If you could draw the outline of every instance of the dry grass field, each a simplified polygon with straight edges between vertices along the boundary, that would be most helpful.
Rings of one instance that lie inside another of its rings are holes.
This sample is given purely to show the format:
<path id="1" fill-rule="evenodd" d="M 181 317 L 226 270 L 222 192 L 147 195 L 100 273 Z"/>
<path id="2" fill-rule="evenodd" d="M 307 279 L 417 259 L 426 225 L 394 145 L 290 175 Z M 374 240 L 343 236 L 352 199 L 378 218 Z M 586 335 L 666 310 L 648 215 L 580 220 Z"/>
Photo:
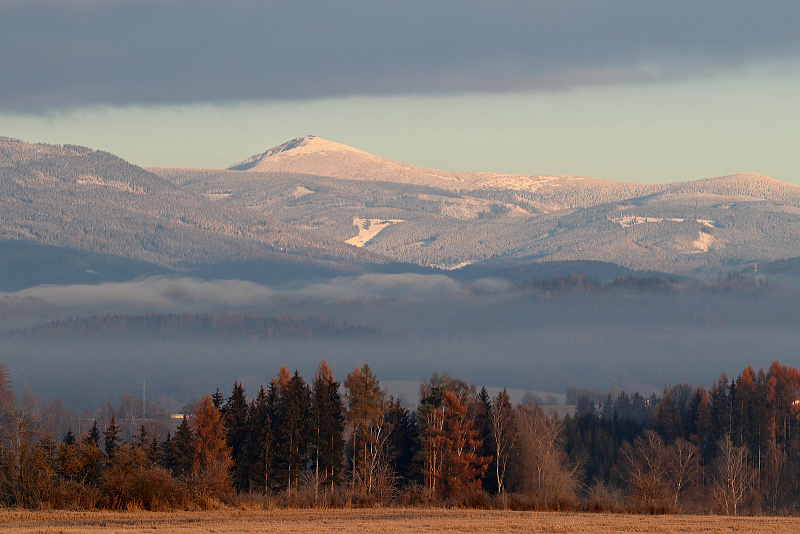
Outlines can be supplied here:
<path id="1" fill-rule="evenodd" d="M 53 534 L 94 532 L 131 534 L 156 531 L 167 533 L 337 533 L 368 533 L 373 534 L 459 532 L 482 533 L 712 533 L 738 532 L 775 534 L 800 532 L 800 518 L 692 516 L 652 516 L 630 515 L 431 509 L 297 509 L 266 511 L 234 511 L 156 513 L 148 512 L 84 512 L 0 510 L 0 531 L 8 534 L 25 533 Z"/>

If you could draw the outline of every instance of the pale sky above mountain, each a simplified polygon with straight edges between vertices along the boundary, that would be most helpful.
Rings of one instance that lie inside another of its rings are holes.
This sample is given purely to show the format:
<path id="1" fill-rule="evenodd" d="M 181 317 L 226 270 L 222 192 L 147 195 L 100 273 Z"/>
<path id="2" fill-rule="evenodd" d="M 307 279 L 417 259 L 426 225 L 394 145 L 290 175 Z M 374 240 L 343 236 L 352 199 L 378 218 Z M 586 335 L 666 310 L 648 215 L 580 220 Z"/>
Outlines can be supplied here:
<path id="1" fill-rule="evenodd" d="M 486 2 L 465 0 L 384 2 L 372 0 L 271 2 L 267 1 L 153 0 L 4 0 L 0 8 L 0 135 L 36 142 L 81 144 L 113 152 L 141 166 L 223 167 L 295 137 L 313 134 L 388 158 L 437 169 L 547 174 L 578 174 L 614 180 L 664 182 L 740 172 L 757 172 L 800 185 L 800 169 L 796 156 L 800 132 L 800 3 L 795 1 L 685 0 L 533 1 Z"/>

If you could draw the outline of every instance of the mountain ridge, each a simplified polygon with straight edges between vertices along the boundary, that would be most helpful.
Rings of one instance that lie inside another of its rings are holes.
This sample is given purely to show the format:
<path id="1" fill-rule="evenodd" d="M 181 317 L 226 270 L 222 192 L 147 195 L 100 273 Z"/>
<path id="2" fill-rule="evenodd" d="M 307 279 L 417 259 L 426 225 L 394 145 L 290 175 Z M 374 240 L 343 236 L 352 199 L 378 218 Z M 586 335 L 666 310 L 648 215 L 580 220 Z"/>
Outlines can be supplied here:
<path id="1" fill-rule="evenodd" d="M 289 223 L 329 235 L 331 239 L 353 243 L 397 261 L 450 268 L 494 261 L 603 261 L 638 270 L 650 270 L 684 275 L 720 273 L 757 261 L 770 261 L 795 256 L 800 248 L 800 188 L 756 173 L 742 173 L 661 184 L 639 184 L 565 175 L 514 175 L 486 172 L 473 173 L 438 171 L 395 162 L 317 137 L 298 138 L 250 158 L 247 170 L 191 171 L 152 169 L 176 184 L 212 198 L 267 213 Z"/>
<path id="2" fill-rule="evenodd" d="M 34 258 L 57 258 L 82 250 L 81 260 L 70 263 L 75 278 L 83 280 L 90 271 L 117 270 L 103 275 L 112 280 L 137 269 L 212 277 L 241 277 L 264 282 L 407 270 L 416 272 L 481 265 L 474 273 L 508 272 L 508 265 L 542 262 L 565 265 L 599 261 L 635 271 L 649 271 L 685 276 L 713 276 L 752 265 L 796 257 L 800 248 L 800 188 L 753 172 L 664 184 L 636 184 L 567 176 L 505 175 L 497 173 L 447 173 L 399 163 L 316 137 L 296 138 L 241 162 L 248 170 L 173 168 L 142 169 L 110 153 L 72 145 L 32 144 L 0 137 L 0 243 L 30 243 L 30 248 L 10 248 L 18 259 L 28 254 L 32 271 Z M 15 269 L 15 288 L 25 276 L 25 266 Z"/>
<path id="3" fill-rule="evenodd" d="M 234 205 L 215 203 L 107 152 L 69 145 L 32 144 L 9 138 L 1 138 L 0 147 L 0 242 L 23 242 L 55 249 L 61 257 L 73 250 L 96 255 L 86 256 L 80 263 L 92 271 L 91 262 L 117 265 L 120 261 L 106 258 L 123 258 L 171 271 L 188 273 L 199 265 L 271 259 L 287 264 L 374 262 L 385 261 L 368 251 L 360 251 L 341 243 L 330 241 L 276 219 Z M 42 253 L 45 249 L 31 249 L 30 257 L 53 257 L 54 252 Z M 336 270 L 349 270 L 341 265 Z"/>

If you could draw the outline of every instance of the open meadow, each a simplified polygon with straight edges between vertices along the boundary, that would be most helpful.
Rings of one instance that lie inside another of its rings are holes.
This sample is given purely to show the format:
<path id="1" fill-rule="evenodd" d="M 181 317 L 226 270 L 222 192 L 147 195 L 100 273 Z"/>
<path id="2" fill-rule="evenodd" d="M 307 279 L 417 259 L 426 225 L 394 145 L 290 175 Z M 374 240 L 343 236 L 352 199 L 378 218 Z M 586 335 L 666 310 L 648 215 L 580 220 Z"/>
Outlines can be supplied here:
<path id="1" fill-rule="evenodd" d="M 381 509 L 288 509 L 269 511 L 234 510 L 202 512 L 86 512 L 5 510 L 0 513 L 0 530 L 6 533 L 75 533 L 96 532 L 129 534 L 156 531 L 167 533 L 245 533 L 268 532 L 295 533 L 429 533 L 442 532 L 621 533 L 709 533 L 736 532 L 780 534 L 800 532 L 800 518 L 657 515 L 641 515 L 496 511 L 453 509 Z"/>

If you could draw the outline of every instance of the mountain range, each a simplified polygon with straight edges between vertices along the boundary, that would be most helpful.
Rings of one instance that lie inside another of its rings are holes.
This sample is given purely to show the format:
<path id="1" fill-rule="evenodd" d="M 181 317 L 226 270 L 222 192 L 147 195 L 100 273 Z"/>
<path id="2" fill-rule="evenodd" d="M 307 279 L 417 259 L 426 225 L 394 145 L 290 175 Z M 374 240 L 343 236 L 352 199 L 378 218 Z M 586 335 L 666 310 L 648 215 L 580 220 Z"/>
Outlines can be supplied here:
<path id="1" fill-rule="evenodd" d="M 447 268 L 455 276 L 493 276 L 512 273 L 529 278 L 558 269 L 610 277 L 643 271 L 685 276 L 704 276 L 755 268 L 754 264 L 797 257 L 800 250 L 800 188 L 758 174 L 740 174 L 671 184 L 636 184 L 573 176 L 550 176 L 438 171 L 387 160 L 335 142 L 312 136 L 295 139 L 223 169 L 161 168 L 143 169 L 106 152 L 76 146 L 33 144 L 0 137 L 0 265 L 3 290 L 39 284 L 129 279 L 140 275 L 178 273 L 207 278 L 241 278 L 264 282 L 376 272 L 438 272 Z"/>
<path id="2" fill-rule="evenodd" d="M 450 172 L 421 168 L 380 158 L 344 145 L 311 136 L 296 139 L 218 171 L 190 169 L 150 169 L 177 186 L 223 203 L 251 209 L 334 241 L 349 242 L 399 262 L 450 269 L 467 265 L 529 262 L 602 261 L 630 268 L 684 275 L 703 275 L 747 268 L 754 264 L 797 256 L 800 249 L 800 188 L 758 174 L 740 174 L 666 184 L 639 184 L 608 181 L 578 176 L 553 176 Z"/>

